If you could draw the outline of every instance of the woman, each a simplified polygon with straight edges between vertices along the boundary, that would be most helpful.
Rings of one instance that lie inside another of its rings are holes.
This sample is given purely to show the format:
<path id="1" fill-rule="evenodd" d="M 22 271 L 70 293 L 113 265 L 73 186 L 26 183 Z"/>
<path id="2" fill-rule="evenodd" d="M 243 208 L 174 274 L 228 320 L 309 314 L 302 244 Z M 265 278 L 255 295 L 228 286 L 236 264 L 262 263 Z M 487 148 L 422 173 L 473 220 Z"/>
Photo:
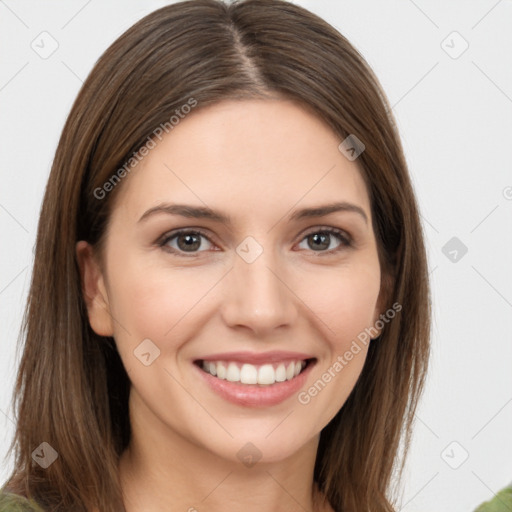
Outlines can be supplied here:
<path id="1" fill-rule="evenodd" d="M 304 9 L 282 0 L 249 0 L 228 5 L 216 0 L 196 0 L 163 7 L 135 24 L 104 53 L 84 83 L 61 135 L 43 202 L 24 331 L 26 343 L 15 389 L 18 419 L 15 437 L 16 468 L 4 487 L 4 501 L 15 495 L 27 497 L 23 504 L 54 511 L 231 510 L 393 511 L 392 472 L 404 468 L 399 445 L 407 452 L 414 412 L 423 388 L 429 357 L 430 303 L 427 264 L 419 214 L 397 131 L 384 92 L 363 58 L 333 27 Z"/>

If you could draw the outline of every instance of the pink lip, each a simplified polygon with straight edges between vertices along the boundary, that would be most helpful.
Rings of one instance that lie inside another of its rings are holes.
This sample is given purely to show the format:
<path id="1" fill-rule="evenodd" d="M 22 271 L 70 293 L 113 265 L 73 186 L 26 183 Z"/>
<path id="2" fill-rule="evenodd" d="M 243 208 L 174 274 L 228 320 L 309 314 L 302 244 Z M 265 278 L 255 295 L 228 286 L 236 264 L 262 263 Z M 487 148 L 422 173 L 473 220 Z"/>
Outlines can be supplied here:
<path id="1" fill-rule="evenodd" d="M 253 364 L 261 364 L 277 362 L 282 362 L 290 360 L 302 360 L 315 358 L 313 355 L 299 352 L 279 351 L 272 351 L 260 353 L 254 352 L 227 352 L 208 355 L 197 359 L 197 360 L 216 361 L 229 361 Z"/>
<path id="2" fill-rule="evenodd" d="M 249 385 L 238 382 L 232 382 L 215 377 L 204 371 L 196 364 L 192 365 L 196 370 L 203 377 L 210 388 L 220 396 L 226 400 L 237 405 L 252 407 L 266 407 L 279 404 L 299 391 L 304 385 L 306 380 L 316 361 L 311 361 L 299 375 L 288 381 L 280 382 L 265 386 L 259 385 Z M 219 354 L 217 354 L 213 360 L 218 360 Z M 233 360 L 230 353 L 229 360 Z M 221 354 L 224 358 L 227 354 Z M 302 356 L 297 359 L 304 359 Z"/>

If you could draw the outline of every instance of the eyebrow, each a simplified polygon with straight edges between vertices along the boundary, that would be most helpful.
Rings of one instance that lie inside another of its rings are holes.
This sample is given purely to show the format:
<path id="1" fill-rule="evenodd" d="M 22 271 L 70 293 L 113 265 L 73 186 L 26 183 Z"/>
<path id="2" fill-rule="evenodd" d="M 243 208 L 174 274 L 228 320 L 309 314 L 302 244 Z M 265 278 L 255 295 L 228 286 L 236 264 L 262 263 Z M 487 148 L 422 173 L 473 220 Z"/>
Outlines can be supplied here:
<path id="1" fill-rule="evenodd" d="M 139 223 L 154 215 L 159 214 L 177 215 L 188 218 L 203 219 L 207 219 L 218 222 L 225 225 L 233 225 L 232 218 L 228 215 L 210 208 L 183 204 L 174 204 L 164 203 L 148 209 L 139 219 Z M 359 214 L 368 225 L 368 218 L 365 211 L 359 206 L 348 202 L 337 202 L 330 204 L 300 209 L 296 211 L 289 217 L 289 221 L 296 221 L 308 218 L 313 218 L 322 217 L 337 212 L 351 212 Z"/>

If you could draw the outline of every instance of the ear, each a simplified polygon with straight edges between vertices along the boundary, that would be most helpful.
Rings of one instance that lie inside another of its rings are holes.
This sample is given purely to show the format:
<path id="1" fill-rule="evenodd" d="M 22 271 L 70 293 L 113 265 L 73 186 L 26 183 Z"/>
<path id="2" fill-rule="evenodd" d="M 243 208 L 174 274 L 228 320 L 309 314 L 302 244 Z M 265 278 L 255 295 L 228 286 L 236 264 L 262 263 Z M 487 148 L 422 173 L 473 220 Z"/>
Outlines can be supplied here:
<path id="1" fill-rule="evenodd" d="M 105 282 L 103 274 L 95 256 L 93 247 L 85 241 L 79 241 L 76 245 L 76 255 L 81 277 L 81 288 L 88 312 L 88 316 L 91 327 L 96 334 L 103 336 L 113 336 L 113 325 Z"/>
<path id="2" fill-rule="evenodd" d="M 373 324 L 374 330 L 378 331 L 378 335 L 372 336 L 372 341 L 379 337 L 384 329 L 387 322 L 382 320 L 381 317 L 382 314 L 386 313 L 386 307 L 389 302 L 390 298 L 393 281 L 389 274 L 384 273 L 382 276 L 380 292 L 378 298 L 375 308 L 373 318 Z M 377 326 L 381 326 L 380 328 Z"/>

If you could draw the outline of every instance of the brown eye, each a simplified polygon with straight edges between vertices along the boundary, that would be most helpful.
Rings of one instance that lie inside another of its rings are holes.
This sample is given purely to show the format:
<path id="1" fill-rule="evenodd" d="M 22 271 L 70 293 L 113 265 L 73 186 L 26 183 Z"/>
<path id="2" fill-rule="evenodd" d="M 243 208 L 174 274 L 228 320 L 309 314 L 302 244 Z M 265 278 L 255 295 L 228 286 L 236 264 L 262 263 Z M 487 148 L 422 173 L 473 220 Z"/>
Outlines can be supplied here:
<path id="1" fill-rule="evenodd" d="M 164 247 L 172 252 L 185 253 L 203 252 L 197 250 L 203 246 L 202 239 L 204 239 L 211 243 L 205 235 L 198 231 L 182 230 L 165 237 L 160 244 L 163 248 Z"/>
<path id="2" fill-rule="evenodd" d="M 306 235 L 306 237 L 302 240 L 307 242 L 308 248 L 316 252 L 325 252 L 330 253 L 335 252 L 351 245 L 349 238 L 340 231 L 332 228 L 314 231 Z M 339 243 L 338 246 L 332 247 L 333 238 L 337 239 Z"/>

